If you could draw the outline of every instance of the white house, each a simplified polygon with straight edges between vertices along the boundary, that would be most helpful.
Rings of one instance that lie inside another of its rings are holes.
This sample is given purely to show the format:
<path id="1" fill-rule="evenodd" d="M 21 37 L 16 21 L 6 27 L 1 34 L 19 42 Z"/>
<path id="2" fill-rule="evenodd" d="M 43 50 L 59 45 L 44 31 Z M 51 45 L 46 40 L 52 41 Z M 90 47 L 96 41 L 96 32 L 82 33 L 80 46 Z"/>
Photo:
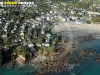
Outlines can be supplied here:
<path id="1" fill-rule="evenodd" d="M 70 21 L 70 17 L 67 17 L 67 21 Z"/>
<path id="2" fill-rule="evenodd" d="M 11 30 L 11 33 L 14 33 L 14 30 Z"/>
<path id="3" fill-rule="evenodd" d="M 84 12 L 79 12 L 79 15 L 84 16 Z"/>
<path id="4" fill-rule="evenodd" d="M 46 18 L 42 15 L 41 18 L 44 19 Z"/>
<path id="5" fill-rule="evenodd" d="M 41 45 L 38 41 L 36 44 L 39 48 Z"/>
<path id="6" fill-rule="evenodd" d="M 48 47 L 51 45 L 48 43 L 42 43 L 43 46 Z"/>
<path id="7" fill-rule="evenodd" d="M 75 10 L 71 10 L 71 14 L 73 15 L 77 13 L 76 12 Z"/>
<path id="8" fill-rule="evenodd" d="M 49 20 L 50 20 L 49 16 L 47 16 L 46 19 Z"/>
<path id="9" fill-rule="evenodd" d="M 4 29 L 5 32 L 7 32 L 7 29 Z"/>
<path id="10" fill-rule="evenodd" d="M 4 28 L 6 29 L 7 28 L 6 24 Z"/>
<path id="11" fill-rule="evenodd" d="M 49 33 L 46 34 L 47 38 L 51 38 L 51 34 Z"/>
<path id="12" fill-rule="evenodd" d="M 100 13 L 98 12 L 87 11 L 87 14 L 89 14 L 89 16 L 94 15 L 100 15 Z"/>
<path id="13" fill-rule="evenodd" d="M 49 42 L 50 40 L 48 37 L 45 41 L 45 42 Z"/>
<path id="14" fill-rule="evenodd" d="M 29 43 L 28 46 L 29 47 L 33 47 L 34 46 L 33 43 Z"/>
<path id="15" fill-rule="evenodd" d="M 2 34 L 2 38 L 7 38 L 7 34 Z"/>
<path id="16" fill-rule="evenodd" d="M 41 19 L 42 21 L 41 17 L 36 17 L 36 20 L 40 21 Z"/>
<path id="17" fill-rule="evenodd" d="M 32 28 L 35 28 L 37 26 L 33 25 L 32 24 Z"/>
<path id="18" fill-rule="evenodd" d="M 24 36 L 24 33 L 22 32 L 19 34 L 22 36 Z"/>
<path id="19" fill-rule="evenodd" d="M 70 16 L 72 20 L 75 20 L 79 17 L 72 16 Z"/>
<path id="20" fill-rule="evenodd" d="M 2 24 L 1 19 L 0 20 L 0 24 Z"/>
<path id="21" fill-rule="evenodd" d="M 44 25 L 41 30 L 41 34 L 45 34 L 44 28 L 46 27 Z"/>
<path id="22" fill-rule="evenodd" d="M 45 34 L 45 33 L 42 29 L 41 34 Z"/>
<path id="23" fill-rule="evenodd" d="M 16 27 L 14 27 L 14 30 L 16 30 Z"/>
<path id="24" fill-rule="evenodd" d="M 43 11 L 42 13 L 41 11 L 41 15 L 44 15 Z"/>
<path id="25" fill-rule="evenodd" d="M 51 14 L 54 12 L 50 11 L 50 15 Z"/>
<path id="26" fill-rule="evenodd" d="M 11 22 L 14 22 L 14 20 L 15 19 L 11 18 Z"/>
<path id="27" fill-rule="evenodd" d="M 84 22 L 81 20 L 76 20 L 75 23 L 78 24 L 82 24 Z"/>

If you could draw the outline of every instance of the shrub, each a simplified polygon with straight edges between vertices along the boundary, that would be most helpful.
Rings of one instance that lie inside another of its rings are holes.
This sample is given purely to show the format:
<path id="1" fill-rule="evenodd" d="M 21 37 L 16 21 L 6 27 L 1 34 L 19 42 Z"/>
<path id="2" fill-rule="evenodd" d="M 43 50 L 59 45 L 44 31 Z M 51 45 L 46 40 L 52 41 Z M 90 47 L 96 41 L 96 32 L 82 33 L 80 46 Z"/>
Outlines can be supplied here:
<path id="1" fill-rule="evenodd" d="M 89 20 L 86 21 L 87 24 L 91 24 L 91 21 Z"/>

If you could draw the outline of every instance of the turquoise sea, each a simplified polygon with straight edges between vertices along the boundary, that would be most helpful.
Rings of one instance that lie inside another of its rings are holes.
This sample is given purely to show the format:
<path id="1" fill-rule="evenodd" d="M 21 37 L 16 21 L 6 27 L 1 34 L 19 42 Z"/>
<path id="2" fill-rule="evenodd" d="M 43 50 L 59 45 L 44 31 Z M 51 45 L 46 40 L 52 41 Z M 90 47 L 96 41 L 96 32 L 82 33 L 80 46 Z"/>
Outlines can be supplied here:
<path id="1" fill-rule="evenodd" d="M 74 67 L 75 68 L 70 71 L 65 70 L 65 71 L 55 74 L 57 73 L 55 73 L 49 74 L 52 75 L 100 75 L 100 63 L 96 62 L 97 54 L 95 56 L 91 56 L 81 57 L 88 60 L 84 61 L 80 61 L 77 66 L 76 64 Z M 11 69 L 9 69 L 8 70 L 7 65 L 6 65 L 1 68 L 0 69 L 0 75 L 35 75 L 36 71 L 33 67 L 29 66 L 19 66 L 17 65 Z M 73 53 L 77 54 L 80 54 L 81 50 L 85 48 L 91 48 L 95 49 L 99 54 L 100 52 L 100 40 L 93 40 L 91 41 L 87 41 L 80 44 L 77 50 L 73 52 Z M 75 56 L 74 54 L 73 55 L 72 57 L 76 57 Z"/>

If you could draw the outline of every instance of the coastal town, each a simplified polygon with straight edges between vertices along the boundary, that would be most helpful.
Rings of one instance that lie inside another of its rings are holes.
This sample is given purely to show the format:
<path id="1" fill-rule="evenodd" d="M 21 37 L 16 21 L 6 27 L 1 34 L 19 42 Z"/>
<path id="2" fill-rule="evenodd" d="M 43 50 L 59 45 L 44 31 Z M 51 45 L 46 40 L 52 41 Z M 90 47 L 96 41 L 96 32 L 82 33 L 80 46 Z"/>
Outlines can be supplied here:
<path id="1" fill-rule="evenodd" d="M 28 65 L 36 65 L 35 67 L 39 69 L 39 74 L 36 75 L 42 75 L 47 74 L 51 72 L 59 72 L 67 67 L 70 68 L 71 66 L 70 64 L 77 61 L 81 60 L 79 56 L 77 56 L 75 60 L 71 62 L 70 56 L 73 50 L 76 50 L 79 44 L 79 43 L 95 39 L 100 39 L 100 0 L 94 0 L 96 1 L 90 0 L 69 0 L 65 1 L 57 0 L 59 1 L 53 0 L 38 0 L 30 1 L 26 3 L 24 3 L 20 0 L 14 0 L 21 3 L 22 4 L 14 5 L 6 4 L 0 5 L 0 36 L 1 34 L 0 41 L 0 66 L 9 63 L 9 68 L 11 68 L 17 63 L 24 63 Z M 87 55 L 85 54 L 89 53 L 93 55 L 97 54 L 97 52 L 91 51 L 89 51 L 93 49 L 87 49 L 82 51 L 82 56 Z M 96 61 L 100 62 L 100 54 L 98 58 Z"/>

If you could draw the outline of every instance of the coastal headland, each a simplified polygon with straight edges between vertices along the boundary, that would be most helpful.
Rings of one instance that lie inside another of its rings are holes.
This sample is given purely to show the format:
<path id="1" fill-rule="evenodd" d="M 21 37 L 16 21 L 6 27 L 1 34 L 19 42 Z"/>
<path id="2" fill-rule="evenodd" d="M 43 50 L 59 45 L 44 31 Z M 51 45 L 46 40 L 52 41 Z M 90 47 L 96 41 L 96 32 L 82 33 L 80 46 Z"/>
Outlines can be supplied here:
<path id="1" fill-rule="evenodd" d="M 69 57 L 73 51 L 74 50 L 76 50 L 79 43 L 86 41 L 88 41 L 96 39 L 100 39 L 100 35 L 99 32 L 100 26 L 97 24 L 86 24 L 76 25 L 72 25 L 68 24 L 70 25 L 70 29 L 71 34 L 73 34 L 73 37 L 72 44 L 68 44 L 70 43 L 70 40 L 68 39 L 67 40 L 67 42 L 66 42 L 63 41 L 64 40 L 66 41 L 66 37 L 67 39 L 68 37 L 69 34 L 70 36 L 69 32 L 66 32 L 66 27 L 69 27 L 69 26 L 65 25 L 61 26 L 53 26 L 55 27 L 51 30 L 53 30 L 57 33 L 61 33 L 62 36 L 64 36 L 63 40 L 61 42 L 59 42 L 59 44 L 62 43 L 62 45 L 66 46 L 63 48 L 61 45 L 57 50 L 57 52 L 52 55 L 47 52 L 42 51 L 38 52 L 43 54 L 42 55 L 44 54 L 45 57 L 41 58 L 43 57 L 41 57 L 39 58 L 37 55 L 37 59 L 38 57 L 40 60 L 40 58 L 43 59 L 44 60 L 42 60 L 39 62 L 33 59 L 34 63 L 38 62 L 38 64 L 39 74 L 36 75 L 42 75 L 47 74 L 51 72 L 60 72 L 65 69 L 69 67 L 70 64 L 71 66 L 71 64 L 76 62 L 77 64 L 77 61 L 81 60 L 81 59 L 80 55 L 76 57 L 76 59 L 75 60 L 71 60 Z M 86 48 L 82 53 L 83 56 L 85 52 L 86 53 L 91 53 L 89 54 L 93 55 L 97 53 L 91 49 Z M 72 46 L 67 46 L 70 45 Z M 42 58 L 45 58 L 46 59 L 44 59 Z M 32 61 L 31 63 L 33 63 Z M 85 51 L 86 50 L 88 51 Z"/>

